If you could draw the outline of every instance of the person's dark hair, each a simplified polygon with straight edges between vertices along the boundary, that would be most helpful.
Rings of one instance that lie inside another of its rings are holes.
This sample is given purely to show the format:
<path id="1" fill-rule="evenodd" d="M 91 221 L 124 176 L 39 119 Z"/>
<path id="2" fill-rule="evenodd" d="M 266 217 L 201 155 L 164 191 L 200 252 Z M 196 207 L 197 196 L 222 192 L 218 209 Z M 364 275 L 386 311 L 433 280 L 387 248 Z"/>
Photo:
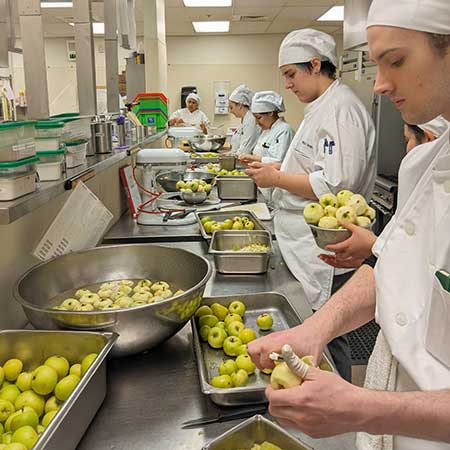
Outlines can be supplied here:
<path id="1" fill-rule="evenodd" d="M 426 136 L 424 130 L 419 127 L 419 126 L 406 123 L 406 125 L 410 131 L 414 134 L 415 140 L 420 144 L 424 143 L 426 139 Z"/>
<path id="2" fill-rule="evenodd" d="M 336 66 L 329 61 L 321 61 L 321 67 L 320 72 L 321 74 L 326 76 L 331 79 L 336 79 L 336 70 L 337 72 Z M 311 74 L 313 70 L 313 66 L 311 62 L 307 62 L 305 63 L 297 63 L 296 66 L 301 69 L 306 71 Z"/>
<path id="3" fill-rule="evenodd" d="M 449 51 L 450 47 L 450 35 L 437 34 L 433 33 L 427 33 L 427 35 L 429 39 L 432 46 L 436 51 L 439 56 L 445 57 Z"/>

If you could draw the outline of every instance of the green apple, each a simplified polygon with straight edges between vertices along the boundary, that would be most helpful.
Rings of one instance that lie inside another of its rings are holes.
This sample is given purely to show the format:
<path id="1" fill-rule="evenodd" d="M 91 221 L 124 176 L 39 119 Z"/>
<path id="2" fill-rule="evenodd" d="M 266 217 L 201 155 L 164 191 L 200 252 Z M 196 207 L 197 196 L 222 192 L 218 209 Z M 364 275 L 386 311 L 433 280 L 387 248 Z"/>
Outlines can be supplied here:
<path id="1" fill-rule="evenodd" d="M 231 356 L 237 356 L 239 347 L 242 345 L 242 341 L 237 337 L 233 336 L 229 336 L 224 340 L 223 345 L 223 350 L 226 355 Z"/>
<path id="2" fill-rule="evenodd" d="M 244 224 L 244 229 L 249 230 L 254 230 L 255 226 L 254 222 L 253 221 L 249 221 Z"/>
<path id="3" fill-rule="evenodd" d="M 229 312 L 232 313 L 237 314 L 241 316 L 243 316 L 246 310 L 245 304 L 242 301 L 236 300 L 232 302 L 231 302 L 229 306 L 228 307 Z"/>
<path id="4" fill-rule="evenodd" d="M 369 217 L 363 216 L 357 216 L 356 219 L 356 224 L 359 226 L 366 228 L 370 227 L 371 223 L 371 221 Z"/>
<path id="5" fill-rule="evenodd" d="M 2 443 L 7 445 L 11 443 L 12 433 L 13 432 L 5 432 L 7 433 L 3 433 L 2 437 L 1 435 Z"/>
<path id="6" fill-rule="evenodd" d="M 210 221 L 212 220 L 210 216 L 206 216 L 201 219 L 201 223 L 204 225 L 205 223 Z"/>
<path id="7" fill-rule="evenodd" d="M 16 442 L 15 443 L 11 443 L 7 444 L 3 450 L 27 450 L 27 448 L 24 444 Z M 1 450 L 1 447 L 0 449 Z"/>
<path id="8" fill-rule="evenodd" d="M 186 187 L 186 183 L 182 180 L 179 180 L 176 184 L 176 189 L 179 190 L 184 189 Z"/>
<path id="9" fill-rule="evenodd" d="M 336 218 L 339 222 L 346 221 L 352 223 L 356 223 L 356 213 L 353 207 L 349 206 L 342 206 L 337 210 L 336 214 Z"/>
<path id="10" fill-rule="evenodd" d="M 215 303 L 211 305 L 211 309 L 213 313 L 219 320 L 219 321 L 223 321 L 228 313 L 229 313 L 228 308 L 218 303 Z"/>
<path id="11" fill-rule="evenodd" d="M 8 417 L 9 418 L 5 421 L 4 425 L 6 432 L 11 432 L 11 422 L 14 418 L 15 417 L 21 414 L 23 410 L 21 409 L 17 411 L 16 411 Z"/>
<path id="12" fill-rule="evenodd" d="M 325 216 L 334 217 L 335 217 L 337 209 L 336 207 L 331 206 L 327 206 L 324 208 L 324 212 Z"/>
<path id="13" fill-rule="evenodd" d="M 73 364 L 70 368 L 70 369 L 69 373 L 77 376 L 81 378 L 82 374 L 81 373 L 81 364 L 77 363 L 78 364 Z"/>
<path id="14" fill-rule="evenodd" d="M 0 436 L 5 432 L 3 424 L 0 422 Z M 0 449 L 1 450 L 1 446 Z"/>
<path id="15" fill-rule="evenodd" d="M 228 335 L 233 336 L 239 337 L 240 332 L 245 328 L 244 324 L 240 321 L 234 321 L 230 323 L 229 324 L 227 328 Z"/>
<path id="16" fill-rule="evenodd" d="M 211 192 L 212 188 L 212 185 L 210 184 L 205 184 L 204 189 L 205 192 L 207 193 Z"/>
<path id="17" fill-rule="evenodd" d="M 39 433 L 37 434 L 41 434 L 44 430 L 45 432 L 45 427 L 40 424 L 36 427 L 36 431 Z"/>
<path id="18" fill-rule="evenodd" d="M 19 388 L 15 385 L 11 384 L 12 385 L 7 385 L 3 387 L 0 391 L 0 399 L 7 400 L 14 404 L 16 400 L 20 393 L 20 392 Z"/>
<path id="19" fill-rule="evenodd" d="M 45 403 L 44 410 L 45 413 L 47 413 L 51 411 L 58 410 L 60 407 L 61 403 L 55 396 L 51 396 Z"/>
<path id="20" fill-rule="evenodd" d="M 265 441 L 261 443 L 260 446 L 259 450 L 282 450 L 280 447 L 270 442 L 266 441 Z"/>
<path id="21" fill-rule="evenodd" d="M 47 427 L 48 425 L 56 414 L 57 414 L 58 411 L 56 410 L 52 410 L 44 415 L 41 422 L 42 426 Z"/>
<path id="22" fill-rule="evenodd" d="M 19 443 L 24 444 L 27 450 L 31 450 L 38 438 L 38 435 L 34 428 L 30 426 L 24 426 L 13 432 L 11 441 L 14 443 Z"/>
<path id="23" fill-rule="evenodd" d="M 376 211 L 371 207 L 369 205 L 363 215 L 367 217 L 372 221 L 375 219 L 376 215 Z"/>
<path id="24" fill-rule="evenodd" d="M 216 325 L 219 320 L 218 319 L 215 315 L 204 315 L 200 317 L 198 321 L 199 325 L 199 327 L 206 325 L 212 328 Z"/>
<path id="25" fill-rule="evenodd" d="M 261 374 L 262 373 L 266 375 L 268 375 L 272 374 L 273 370 L 274 369 L 265 368 L 261 370 Z"/>
<path id="26" fill-rule="evenodd" d="M 196 316 L 197 318 L 205 315 L 213 315 L 213 312 L 209 306 L 205 305 L 203 305 L 198 308 L 195 314 L 195 318 Z"/>
<path id="27" fill-rule="evenodd" d="M 218 370 L 220 375 L 230 375 L 236 371 L 237 371 L 237 367 L 235 361 L 232 359 L 227 359 L 221 363 Z"/>
<path id="28" fill-rule="evenodd" d="M 13 358 L 6 361 L 3 366 L 4 373 L 6 380 L 11 381 L 11 382 L 16 381 L 16 380 L 22 371 L 23 367 L 23 365 L 22 361 L 16 358 Z"/>
<path id="29" fill-rule="evenodd" d="M 225 316 L 224 321 L 224 322 L 227 328 L 231 322 L 238 321 L 242 322 L 242 318 L 240 315 L 232 313 L 229 313 Z"/>
<path id="30" fill-rule="evenodd" d="M 31 372 L 22 372 L 18 377 L 16 381 L 16 385 L 22 392 L 31 389 L 31 383 L 33 376 Z"/>
<path id="31" fill-rule="evenodd" d="M 203 223 L 203 225 L 204 229 L 207 234 L 211 234 L 211 228 L 214 224 L 214 222 L 212 221 L 207 221 Z"/>
<path id="32" fill-rule="evenodd" d="M 81 363 L 81 372 L 82 376 L 83 376 L 92 364 L 97 357 L 99 355 L 96 353 L 91 353 L 86 356 L 83 359 Z"/>
<path id="33" fill-rule="evenodd" d="M 330 372 L 333 372 L 333 369 L 331 365 L 324 359 L 323 358 L 319 365 L 319 368 L 322 370 Z"/>
<path id="34" fill-rule="evenodd" d="M 20 394 L 17 398 L 14 405 L 16 410 L 24 408 L 26 406 L 33 408 L 36 413 L 37 413 L 39 417 L 43 414 L 44 410 L 45 402 L 45 398 L 37 394 L 33 390 L 29 390 Z"/>
<path id="35" fill-rule="evenodd" d="M 366 201 L 364 197 L 360 194 L 353 194 L 347 202 L 345 206 L 349 206 L 353 207 L 357 215 L 363 215 L 366 210 L 368 206 Z"/>
<path id="36" fill-rule="evenodd" d="M 14 405 L 9 401 L 0 399 L 0 422 L 2 423 L 6 421 L 10 415 L 14 413 L 15 411 Z"/>
<path id="37" fill-rule="evenodd" d="M 45 365 L 39 367 L 33 371 L 33 377 L 31 383 L 31 388 L 38 394 L 44 396 L 50 394 L 54 390 L 56 385 L 58 381 L 58 374 L 56 370 L 49 366 Z"/>
<path id="38" fill-rule="evenodd" d="M 113 301 L 110 299 L 105 299 L 103 300 L 99 300 L 94 303 L 94 308 L 97 309 L 101 310 L 105 309 L 110 306 L 113 305 Z M 137 295 L 144 295 L 142 294 L 134 294 Z"/>
<path id="39" fill-rule="evenodd" d="M 334 194 L 330 193 L 326 193 L 320 197 L 319 202 L 322 207 L 325 208 L 328 206 L 337 207 L 338 203 L 338 199 L 337 198 Z"/>
<path id="40" fill-rule="evenodd" d="M 230 376 L 231 375 L 222 375 L 214 377 L 213 377 L 211 381 L 211 385 L 218 388 L 232 388 L 233 386 L 232 380 Z"/>
<path id="41" fill-rule="evenodd" d="M 233 223 L 232 228 L 234 230 L 240 230 L 244 229 L 244 223 L 243 225 L 242 221 L 237 221 Z"/>
<path id="42" fill-rule="evenodd" d="M 81 298 L 85 295 L 91 294 L 92 292 L 90 290 L 86 289 L 78 289 L 75 294 L 74 296 L 76 299 L 80 299 Z"/>
<path id="43" fill-rule="evenodd" d="M 320 228 L 329 229 L 337 229 L 339 225 L 338 221 L 336 217 L 328 216 L 323 216 L 319 221 L 318 225 Z"/>
<path id="44" fill-rule="evenodd" d="M 256 323 L 260 330 L 266 331 L 271 329 L 273 325 L 273 320 L 272 316 L 268 313 L 263 313 L 258 316 L 256 320 Z"/>
<path id="45" fill-rule="evenodd" d="M 100 289 L 97 294 L 100 298 L 105 299 L 106 299 L 110 298 L 113 293 L 112 289 Z"/>
<path id="46" fill-rule="evenodd" d="M 115 304 L 119 306 L 121 308 L 126 308 L 130 307 L 133 302 L 133 299 L 130 297 L 124 295 L 117 300 Z"/>
<path id="47" fill-rule="evenodd" d="M 245 386 L 248 380 L 248 374 L 245 369 L 240 369 L 230 375 L 234 386 L 236 387 L 240 387 Z"/>
<path id="48" fill-rule="evenodd" d="M 270 382 L 272 387 L 276 390 L 281 389 L 285 389 L 290 388 L 301 385 L 302 379 L 293 373 L 285 362 L 276 365 L 271 375 Z"/>
<path id="49" fill-rule="evenodd" d="M 68 310 L 75 310 L 76 307 L 81 307 L 81 303 L 79 300 L 72 298 L 68 298 L 61 303 L 61 307 L 62 307 Z"/>
<path id="50" fill-rule="evenodd" d="M 345 206 L 348 200 L 354 195 L 353 192 L 352 192 L 348 190 L 342 190 L 338 192 L 336 196 L 338 201 L 338 207 L 340 207 Z"/>
<path id="51" fill-rule="evenodd" d="M 75 310 L 84 311 L 93 311 L 95 309 L 93 305 L 91 304 L 81 304 L 83 305 Z"/>
<path id="52" fill-rule="evenodd" d="M 208 336 L 208 342 L 211 347 L 217 349 L 222 348 L 224 342 L 227 337 L 227 333 L 226 332 L 223 328 L 217 327 L 212 327 Z"/>
<path id="53" fill-rule="evenodd" d="M 199 334 L 202 341 L 206 342 L 208 341 L 208 337 L 211 330 L 211 327 L 207 325 L 203 325 L 199 330 Z"/>
<path id="54" fill-rule="evenodd" d="M 57 399 L 61 401 L 65 401 L 70 395 L 73 391 L 81 379 L 75 375 L 68 375 L 58 382 L 54 390 L 54 393 Z"/>
<path id="55" fill-rule="evenodd" d="M 256 339 L 256 334 L 254 330 L 250 328 L 243 328 L 239 334 L 239 338 L 240 338 L 243 344 L 247 344 L 252 341 Z"/>
<path id="56" fill-rule="evenodd" d="M 222 225 L 222 226 L 224 230 L 228 230 L 232 229 L 233 223 L 234 222 L 230 219 L 225 219 Z"/>
<path id="57" fill-rule="evenodd" d="M 39 418 L 36 413 L 31 407 L 26 407 L 22 410 L 20 410 L 20 413 L 13 418 L 10 423 L 10 431 L 14 432 L 15 431 L 20 428 L 27 425 L 36 428 L 39 423 Z"/>
<path id="58" fill-rule="evenodd" d="M 0 387 L 1 387 L 4 381 L 5 377 L 4 371 L 3 367 L 0 366 Z"/>
<path id="59" fill-rule="evenodd" d="M 95 293 L 88 293 L 86 294 L 85 294 L 79 299 L 81 304 L 94 304 L 98 301 L 100 301 L 100 296 Z"/>
<path id="60" fill-rule="evenodd" d="M 246 371 L 249 375 L 253 374 L 256 369 L 256 366 L 251 359 L 251 357 L 247 354 L 241 354 L 243 355 L 239 355 L 236 359 L 236 364 L 238 368 L 238 369 L 242 369 Z"/>
<path id="61" fill-rule="evenodd" d="M 224 322 L 223 321 L 219 321 L 215 326 L 217 327 L 221 327 L 222 328 L 226 331 L 226 326 Z"/>
<path id="62" fill-rule="evenodd" d="M 317 225 L 319 221 L 324 215 L 324 211 L 322 207 L 319 203 L 312 202 L 307 205 L 304 209 L 303 214 L 305 220 L 308 224 Z"/>
<path id="63" fill-rule="evenodd" d="M 238 348 L 237 352 L 237 356 L 241 355 L 242 354 L 248 354 L 247 344 L 243 344 Z"/>

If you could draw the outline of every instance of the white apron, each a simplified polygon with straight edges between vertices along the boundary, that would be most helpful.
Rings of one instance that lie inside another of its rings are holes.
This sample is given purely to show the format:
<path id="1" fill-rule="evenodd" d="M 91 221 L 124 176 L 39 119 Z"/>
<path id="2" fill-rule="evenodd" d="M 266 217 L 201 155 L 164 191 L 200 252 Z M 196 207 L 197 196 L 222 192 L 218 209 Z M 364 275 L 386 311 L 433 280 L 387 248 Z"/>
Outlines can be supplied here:
<path id="1" fill-rule="evenodd" d="M 181 118 L 186 125 L 200 127 L 200 124 L 203 123 L 208 126 L 210 123 L 206 114 L 202 111 L 198 109 L 191 113 L 187 108 L 183 108 L 175 111 L 169 118 L 169 120 L 176 118 Z"/>
<path id="2" fill-rule="evenodd" d="M 256 144 L 258 138 L 261 132 L 261 128 L 256 124 L 256 120 L 249 109 L 243 118 L 242 117 L 241 123 L 234 133 L 231 138 L 231 153 L 236 155 L 245 154 L 252 154 L 254 148 Z"/>

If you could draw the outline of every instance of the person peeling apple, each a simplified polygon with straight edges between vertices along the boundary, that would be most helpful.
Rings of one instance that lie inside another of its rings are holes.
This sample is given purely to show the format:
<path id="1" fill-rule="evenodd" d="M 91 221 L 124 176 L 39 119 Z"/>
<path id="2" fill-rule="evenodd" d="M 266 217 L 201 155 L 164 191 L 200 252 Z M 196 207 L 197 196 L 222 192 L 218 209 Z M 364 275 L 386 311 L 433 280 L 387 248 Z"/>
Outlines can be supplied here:
<path id="1" fill-rule="evenodd" d="M 450 334 L 448 308 L 450 294 L 444 289 L 435 273 L 439 269 L 450 271 L 450 237 L 447 230 L 450 217 L 450 131 L 446 130 L 442 136 L 409 152 L 402 161 L 399 172 L 399 199 L 396 213 L 371 249 L 377 258 L 375 269 L 364 263 L 343 287 L 315 314 L 298 327 L 253 341 L 248 346 L 249 355 L 260 369 L 274 366 L 268 355 L 279 350 L 288 343 L 298 355 L 311 354 L 316 364 L 326 344 L 334 337 L 357 328 L 375 318 L 381 329 L 368 365 L 364 388 L 354 386 L 336 375 L 310 367 L 301 386 L 282 390 L 275 390 L 269 386 L 266 391 L 270 413 L 283 425 L 296 428 L 314 437 L 330 436 L 348 432 L 357 432 L 356 447 L 361 450 L 450 450 L 450 355 L 448 349 Z M 450 120 L 450 3 L 446 0 L 373 0 L 368 15 L 367 28 L 370 57 L 379 66 L 374 89 L 377 94 L 386 95 L 393 101 L 407 123 L 420 125 L 440 115 Z"/>
<path id="2" fill-rule="evenodd" d="M 362 194 L 365 198 L 370 198 L 375 181 L 376 157 L 374 148 L 375 132 L 372 120 L 365 107 L 353 91 L 336 77 L 337 57 L 335 40 L 327 34 L 313 29 L 301 29 L 288 34 L 281 44 L 279 54 L 279 66 L 285 82 L 285 88 L 292 91 L 301 103 L 306 103 L 305 116 L 291 143 L 281 164 L 252 162 L 246 172 L 260 188 L 273 188 L 272 203 L 276 210 L 274 217 L 275 233 L 284 260 L 290 271 L 301 284 L 312 310 L 317 311 L 349 277 L 348 273 L 338 271 L 318 259 L 320 251 L 302 214 L 303 210 L 309 202 L 329 193 L 335 194 L 345 189 Z M 351 379 L 351 365 L 350 350 L 346 336 L 335 338 L 328 346 L 340 374 L 346 379 Z"/>

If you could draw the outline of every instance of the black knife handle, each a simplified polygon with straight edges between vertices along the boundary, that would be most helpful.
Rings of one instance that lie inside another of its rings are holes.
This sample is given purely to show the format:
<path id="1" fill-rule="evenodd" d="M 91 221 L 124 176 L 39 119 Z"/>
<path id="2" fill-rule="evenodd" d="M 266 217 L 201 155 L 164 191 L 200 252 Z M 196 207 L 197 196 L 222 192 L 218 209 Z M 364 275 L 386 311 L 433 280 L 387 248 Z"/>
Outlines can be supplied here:
<path id="1" fill-rule="evenodd" d="M 219 415 L 218 422 L 221 422 L 233 420 L 247 418 L 257 414 L 265 414 L 267 411 L 267 405 L 259 405 L 258 407 L 254 407 L 250 408 L 242 409 L 233 412 L 221 414 Z"/>

